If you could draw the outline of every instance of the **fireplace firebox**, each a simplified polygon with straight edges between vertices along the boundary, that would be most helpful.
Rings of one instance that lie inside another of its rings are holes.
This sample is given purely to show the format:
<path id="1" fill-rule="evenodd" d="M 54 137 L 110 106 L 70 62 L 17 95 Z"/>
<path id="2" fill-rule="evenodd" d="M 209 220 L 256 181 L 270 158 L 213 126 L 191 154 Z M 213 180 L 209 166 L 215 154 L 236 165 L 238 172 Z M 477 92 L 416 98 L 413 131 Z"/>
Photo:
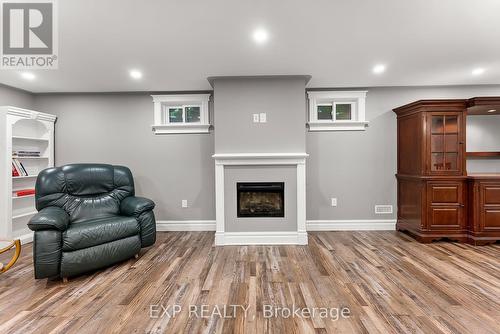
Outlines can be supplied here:
<path id="1" fill-rule="evenodd" d="M 237 182 L 237 217 L 243 218 L 252 217 L 284 217 L 284 182 L 247 182 L 243 183 Z"/>

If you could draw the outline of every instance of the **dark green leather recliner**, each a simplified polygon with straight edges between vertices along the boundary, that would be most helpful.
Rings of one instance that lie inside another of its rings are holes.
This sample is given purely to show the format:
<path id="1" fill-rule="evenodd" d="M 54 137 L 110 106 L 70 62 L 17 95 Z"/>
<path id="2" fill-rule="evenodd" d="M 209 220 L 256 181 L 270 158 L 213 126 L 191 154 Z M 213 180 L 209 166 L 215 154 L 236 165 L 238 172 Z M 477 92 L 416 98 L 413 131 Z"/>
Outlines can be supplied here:
<path id="1" fill-rule="evenodd" d="M 33 250 L 35 278 L 61 277 L 66 278 L 108 266 L 132 257 L 140 252 L 141 247 L 154 245 L 156 238 L 156 226 L 153 210 L 155 203 L 147 198 L 135 197 L 133 176 L 127 167 L 102 164 L 72 164 L 61 167 L 45 169 L 38 176 L 36 183 L 36 207 L 39 212 L 28 223 L 29 228 L 35 232 Z"/>

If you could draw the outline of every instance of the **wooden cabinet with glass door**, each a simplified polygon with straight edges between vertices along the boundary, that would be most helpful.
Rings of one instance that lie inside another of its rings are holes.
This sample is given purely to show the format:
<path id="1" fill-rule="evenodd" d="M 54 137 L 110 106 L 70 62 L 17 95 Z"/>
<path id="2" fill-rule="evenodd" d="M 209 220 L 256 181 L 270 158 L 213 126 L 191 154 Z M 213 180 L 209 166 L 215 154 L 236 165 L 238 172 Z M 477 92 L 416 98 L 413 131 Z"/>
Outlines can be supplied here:
<path id="1" fill-rule="evenodd" d="M 397 114 L 398 128 L 398 216 L 397 229 L 411 233 L 420 241 L 425 242 L 446 238 L 458 241 L 467 241 L 466 218 L 466 201 L 465 144 L 465 120 L 466 100 L 421 100 L 393 110 Z"/>
<path id="2" fill-rule="evenodd" d="M 497 159 L 500 155 L 500 141 L 495 147 L 491 138 L 498 138 L 496 123 L 491 119 L 489 147 L 484 150 L 471 143 L 472 136 L 467 143 L 477 151 L 466 152 L 466 123 L 473 121 L 466 116 L 500 116 L 500 97 L 481 97 L 472 99 L 454 100 L 422 100 L 394 109 L 397 115 L 398 133 L 398 212 L 397 229 L 408 232 L 424 243 L 444 238 L 456 241 L 467 242 L 477 245 L 500 241 L 500 172 L 485 172 L 468 173 L 466 158 Z M 480 122 L 470 129 L 479 127 Z M 491 164 L 483 165 L 491 168 Z"/>

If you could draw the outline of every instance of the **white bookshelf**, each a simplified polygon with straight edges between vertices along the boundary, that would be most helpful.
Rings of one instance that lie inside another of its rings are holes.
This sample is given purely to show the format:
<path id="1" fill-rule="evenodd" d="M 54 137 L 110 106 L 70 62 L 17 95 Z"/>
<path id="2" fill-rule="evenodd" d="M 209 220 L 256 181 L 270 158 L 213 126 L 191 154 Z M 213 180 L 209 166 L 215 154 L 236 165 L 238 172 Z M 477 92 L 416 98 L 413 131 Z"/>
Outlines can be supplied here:
<path id="1" fill-rule="evenodd" d="M 24 140 L 39 141 L 49 141 L 49 139 L 47 138 L 41 138 L 25 136 L 12 136 L 12 139 Z"/>
<path id="2" fill-rule="evenodd" d="M 1 106 L 0 111 L 0 149 L 2 161 L 0 165 L 0 239 L 20 239 L 24 243 L 32 241 L 33 235 L 27 226 L 28 221 L 36 212 L 34 195 L 20 196 L 15 195 L 16 191 L 27 189 L 34 189 L 37 176 L 40 171 L 46 168 L 54 166 L 54 124 L 56 116 L 31 110 L 7 106 Z M 12 176 L 12 151 L 40 151 L 40 157 L 14 157 L 22 163 L 28 174 L 27 176 Z"/>

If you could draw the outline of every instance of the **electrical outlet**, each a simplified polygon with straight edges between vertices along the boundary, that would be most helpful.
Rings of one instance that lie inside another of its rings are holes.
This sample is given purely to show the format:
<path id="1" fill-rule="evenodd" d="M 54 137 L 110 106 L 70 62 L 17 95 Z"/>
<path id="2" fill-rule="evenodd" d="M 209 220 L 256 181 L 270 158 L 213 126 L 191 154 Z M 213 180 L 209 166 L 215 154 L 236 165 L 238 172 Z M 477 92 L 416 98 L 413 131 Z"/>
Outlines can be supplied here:
<path id="1" fill-rule="evenodd" d="M 255 123 L 259 123 L 260 120 L 259 115 L 260 114 L 253 114 L 253 122 Z"/>
<path id="2" fill-rule="evenodd" d="M 266 123 L 267 121 L 267 114 L 265 113 L 260 113 L 259 117 L 260 119 L 260 123 Z"/>
<path id="3" fill-rule="evenodd" d="M 182 208 L 187 208 L 188 206 L 188 201 L 186 200 L 182 200 L 181 204 Z"/>
<path id="4" fill-rule="evenodd" d="M 331 198 L 331 206 L 333 207 L 337 207 L 337 198 Z"/>

